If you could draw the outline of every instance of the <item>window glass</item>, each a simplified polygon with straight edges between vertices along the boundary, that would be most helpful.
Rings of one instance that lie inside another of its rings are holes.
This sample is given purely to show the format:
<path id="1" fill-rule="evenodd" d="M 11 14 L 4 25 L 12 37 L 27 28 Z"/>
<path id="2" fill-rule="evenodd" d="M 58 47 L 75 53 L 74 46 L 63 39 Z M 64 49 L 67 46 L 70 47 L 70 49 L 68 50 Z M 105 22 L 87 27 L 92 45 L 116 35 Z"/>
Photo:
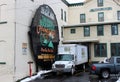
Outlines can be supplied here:
<path id="1" fill-rule="evenodd" d="M 76 31 L 75 29 L 71 29 L 71 32 L 72 34 L 77 32 Z"/>
<path id="2" fill-rule="evenodd" d="M 104 21 L 104 14 L 105 13 L 101 12 L 99 13 L 98 14 L 98 20 L 99 22 Z"/>
<path id="3" fill-rule="evenodd" d="M 84 36 L 90 36 L 90 28 L 91 27 L 88 26 L 84 27 Z"/>
<path id="4" fill-rule="evenodd" d="M 111 27 L 112 35 L 118 35 L 118 25 L 116 24 L 112 24 Z"/>
<path id="5" fill-rule="evenodd" d="M 101 44 L 97 44 L 93 45 L 95 46 L 95 57 L 107 57 L 107 48 L 105 43 L 99 43 Z"/>
<path id="6" fill-rule="evenodd" d="M 117 58 L 116 61 L 118 63 L 120 63 L 120 58 Z"/>
<path id="7" fill-rule="evenodd" d="M 110 63 L 114 63 L 114 57 L 112 57 L 108 60 L 110 60 Z"/>
<path id="8" fill-rule="evenodd" d="M 61 20 L 63 20 L 63 9 L 61 9 Z"/>
<path id="9" fill-rule="evenodd" d="M 66 11 L 64 11 L 64 20 L 66 23 Z"/>
<path id="10" fill-rule="evenodd" d="M 120 11 L 117 12 L 118 20 L 120 20 Z"/>
<path id="11" fill-rule="evenodd" d="M 80 23 L 85 23 L 86 21 L 86 19 L 85 14 L 80 14 Z"/>
<path id="12" fill-rule="evenodd" d="M 103 0 L 97 0 L 98 3 L 98 7 L 103 6 Z"/>
<path id="13" fill-rule="evenodd" d="M 111 56 L 120 56 L 120 43 L 111 43 Z"/>
<path id="14" fill-rule="evenodd" d="M 99 36 L 104 35 L 104 32 L 103 25 L 98 25 L 97 28 L 97 35 Z"/>

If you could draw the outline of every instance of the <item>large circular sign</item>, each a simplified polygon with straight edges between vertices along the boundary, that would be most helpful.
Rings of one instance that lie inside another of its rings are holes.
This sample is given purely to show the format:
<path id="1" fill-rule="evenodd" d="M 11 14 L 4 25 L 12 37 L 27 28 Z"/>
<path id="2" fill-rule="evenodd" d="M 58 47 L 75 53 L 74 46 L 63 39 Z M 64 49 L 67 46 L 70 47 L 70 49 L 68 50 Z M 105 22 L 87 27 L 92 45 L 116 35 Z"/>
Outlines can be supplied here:
<path id="1" fill-rule="evenodd" d="M 31 47 L 32 47 L 33 55 L 35 59 L 36 63 L 36 65 L 41 67 L 43 69 L 50 69 L 51 67 L 51 65 L 55 58 L 56 53 L 57 55 L 57 50 L 59 42 L 59 35 L 58 26 L 57 22 L 56 17 L 52 9 L 47 5 L 41 5 L 37 10 L 34 17 L 32 21 L 32 23 L 30 27 L 30 33 L 29 31 L 30 35 Z"/>

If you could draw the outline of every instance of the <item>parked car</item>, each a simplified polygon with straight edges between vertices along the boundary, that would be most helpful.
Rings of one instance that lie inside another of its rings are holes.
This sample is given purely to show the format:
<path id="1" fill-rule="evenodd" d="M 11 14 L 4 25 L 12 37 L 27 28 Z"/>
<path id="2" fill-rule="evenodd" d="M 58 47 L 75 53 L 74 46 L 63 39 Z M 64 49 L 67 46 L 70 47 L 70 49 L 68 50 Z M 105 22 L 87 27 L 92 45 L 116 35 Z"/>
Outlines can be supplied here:
<path id="1" fill-rule="evenodd" d="M 108 61 L 107 59 L 107 63 L 102 62 L 104 63 L 100 63 L 92 64 L 91 67 L 91 72 L 89 73 L 99 75 L 100 77 L 105 78 L 109 78 L 110 74 L 118 74 L 120 71 L 120 56 L 115 56 L 111 57 Z"/>

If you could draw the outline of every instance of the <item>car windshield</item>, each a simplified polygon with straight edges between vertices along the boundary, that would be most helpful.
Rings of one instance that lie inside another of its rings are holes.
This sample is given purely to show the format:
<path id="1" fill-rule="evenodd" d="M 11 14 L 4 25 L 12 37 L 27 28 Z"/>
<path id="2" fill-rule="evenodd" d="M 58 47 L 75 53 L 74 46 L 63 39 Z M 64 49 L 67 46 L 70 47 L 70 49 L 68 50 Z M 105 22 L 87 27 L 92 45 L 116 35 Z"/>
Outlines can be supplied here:
<path id="1" fill-rule="evenodd" d="M 65 54 L 61 55 L 58 55 L 57 57 L 57 61 L 72 61 L 74 58 L 74 56 L 69 54 Z"/>

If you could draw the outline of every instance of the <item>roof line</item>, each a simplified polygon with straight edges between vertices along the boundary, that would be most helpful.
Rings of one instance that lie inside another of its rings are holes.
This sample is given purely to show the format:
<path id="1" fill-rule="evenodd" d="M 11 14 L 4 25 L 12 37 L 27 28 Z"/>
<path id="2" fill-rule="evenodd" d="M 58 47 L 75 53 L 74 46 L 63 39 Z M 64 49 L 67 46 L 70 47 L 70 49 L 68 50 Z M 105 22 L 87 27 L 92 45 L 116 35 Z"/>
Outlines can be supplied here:
<path id="1" fill-rule="evenodd" d="M 60 0 L 69 7 L 74 6 L 79 6 L 84 5 L 84 2 L 77 3 L 73 3 L 71 4 L 66 1 L 67 0 Z"/>
<path id="2" fill-rule="evenodd" d="M 69 25 L 61 26 L 65 28 L 73 27 L 77 27 L 90 26 L 102 25 L 115 24 L 120 24 L 120 21 L 117 21 L 113 22 L 102 22 L 90 23 L 85 23 L 73 25 Z"/>
<path id="3" fill-rule="evenodd" d="M 68 6 L 70 4 L 65 0 L 61 0 L 62 2 Z"/>

